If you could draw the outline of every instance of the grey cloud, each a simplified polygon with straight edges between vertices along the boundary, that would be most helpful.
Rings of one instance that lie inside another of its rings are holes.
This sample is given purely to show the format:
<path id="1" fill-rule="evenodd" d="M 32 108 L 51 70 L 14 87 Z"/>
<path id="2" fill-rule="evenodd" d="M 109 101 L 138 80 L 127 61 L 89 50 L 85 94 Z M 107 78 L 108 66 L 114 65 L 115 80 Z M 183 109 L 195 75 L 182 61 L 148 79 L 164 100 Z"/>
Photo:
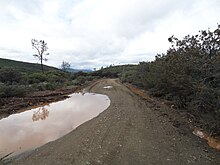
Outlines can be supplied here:
<path id="1" fill-rule="evenodd" d="M 12 17 L 14 21 L 15 19 L 16 21 L 16 16 L 14 12 L 13 14 L 13 9 L 14 11 L 16 10 L 20 12 L 20 14 L 23 14 L 24 18 L 28 16 L 26 15 L 36 14 L 40 14 L 41 12 L 41 3 L 39 3 L 39 0 L 18 0 L 10 0 L 6 1 L 1 1 L 0 3 L 1 15 L 6 15 L 4 16 L 9 18 L 9 22 Z M 4 14 L 3 12 L 4 10 Z"/>
<path id="2" fill-rule="evenodd" d="M 161 0 L 153 2 L 147 1 L 138 1 L 143 3 L 144 4 L 140 4 L 139 3 L 138 8 L 133 8 L 122 15 L 120 19 L 118 21 L 118 34 L 129 39 L 130 38 L 136 37 L 141 34 L 147 31 L 153 31 L 158 24 L 160 24 L 160 21 L 167 18 L 168 17 L 176 11 L 183 10 L 181 6 L 188 6 L 189 2 L 190 1 L 176 1 L 174 0 L 160 1 Z"/>
<path id="3" fill-rule="evenodd" d="M 1 35 L 0 44 L 3 48 L 0 48 L 1 53 L 7 54 L 7 58 L 16 58 L 15 55 L 26 54 L 30 55 L 19 57 L 25 61 L 31 60 L 32 56 L 30 52 L 27 48 L 31 48 L 30 39 L 36 36 L 36 39 L 45 39 L 48 43 L 50 55 L 49 60 L 46 64 L 57 66 L 61 64 L 62 60 L 69 61 L 73 65 L 77 67 L 95 67 L 121 63 L 136 63 L 143 60 L 152 60 L 158 51 L 165 51 L 164 46 L 167 41 L 167 35 L 193 32 L 194 28 L 200 28 L 200 24 L 208 28 L 211 21 L 218 20 L 218 12 L 220 9 L 218 0 L 208 1 L 210 0 L 194 0 L 193 2 L 189 0 L 182 1 L 170 0 L 159 0 L 155 1 L 151 0 L 94 0 L 55 0 L 51 1 L 47 0 L 9 0 L 7 1 L 0 1 L 0 25 L 1 29 L 0 34 Z M 4 39 L 11 47 L 4 49 L 5 44 Z M 21 17 L 16 16 L 16 12 L 20 13 Z M 205 18 L 212 18 L 211 20 Z"/>
<path id="4" fill-rule="evenodd" d="M 22 54 L 22 51 L 16 49 L 10 48 L 0 47 L 0 50 L 3 51 L 8 54 L 12 53 L 15 54 Z"/>

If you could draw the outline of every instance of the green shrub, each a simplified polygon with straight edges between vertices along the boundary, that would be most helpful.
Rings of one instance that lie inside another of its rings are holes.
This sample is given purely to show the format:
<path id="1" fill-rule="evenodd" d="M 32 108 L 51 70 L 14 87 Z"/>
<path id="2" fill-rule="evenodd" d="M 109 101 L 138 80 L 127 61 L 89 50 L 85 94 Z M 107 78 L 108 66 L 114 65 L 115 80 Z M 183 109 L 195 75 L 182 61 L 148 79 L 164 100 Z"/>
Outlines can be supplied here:
<path id="1" fill-rule="evenodd" d="M 69 74 L 67 73 L 66 73 L 59 71 L 49 71 L 51 72 L 47 72 L 46 75 L 47 77 L 49 82 L 56 82 L 65 83 L 63 82 L 67 81 L 71 79 Z"/>
<path id="2" fill-rule="evenodd" d="M 47 76 L 43 73 L 39 73 L 41 72 L 37 73 L 33 73 L 28 76 L 28 83 L 31 84 L 43 82 L 47 81 Z"/>
<path id="3" fill-rule="evenodd" d="M 26 86 L 20 85 L 8 85 L 0 84 L 0 96 L 1 98 L 8 97 L 19 97 L 23 96 L 30 90 L 32 90 Z"/>
<path id="4" fill-rule="evenodd" d="M 194 100 L 193 98 L 192 103 L 196 108 L 199 111 L 203 113 L 211 113 L 217 115 L 217 114 L 220 115 L 219 111 L 220 107 L 220 90 L 215 90 L 211 88 L 209 88 L 205 86 L 201 87 L 194 97 Z"/>
<path id="5" fill-rule="evenodd" d="M 129 82 L 138 82 L 138 84 L 151 92 L 154 96 L 166 98 L 174 102 L 180 108 L 186 108 L 191 113 L 199 117 L 208 128 L 210 130 L 220 135 L 219 127 L 220 127 L 220 71 L 220 45 L 219 41 L 220 37 L 220 24 L 215 31 L 211 32 L 210 30 L 206 31 L 200 31 L 200 34 L 192 36 L 188 35 L 181 40 L 179 40 L 173 36 L 169 40 L 172 45 L 166 54 L 157 55 L 155 61 L 151 62 L 141 62 L 137 67 L 137 72 L 131 73 L 133 72 L 123 71 L 121 75 L 121 80 Z"/>
<path id="6" fill-rule="evenodd" d="M 77 77 L 74 81 L 73 79 L 73 84 L 76 85 L 81 85 L 85 83 L 86 81 L 86 77 L 82 76 Z"/>
<path id="7" fill-rule="evenodd" d="M 122 74 L 120 76 L 120 78 L 122 81 L 123 82 L 135 83 L 136 79 L 136 70 L 129 70 L 122 72 Z"/>
<path id="8" fill-rule="evenodd" d="M 11 68 L 2 68 L 4 69 L 0 69 L 0 82 L 11 85 L 11 84 L 15 83 L 19 83 L 22 79 L 22 74 L 18 71 Z"/>

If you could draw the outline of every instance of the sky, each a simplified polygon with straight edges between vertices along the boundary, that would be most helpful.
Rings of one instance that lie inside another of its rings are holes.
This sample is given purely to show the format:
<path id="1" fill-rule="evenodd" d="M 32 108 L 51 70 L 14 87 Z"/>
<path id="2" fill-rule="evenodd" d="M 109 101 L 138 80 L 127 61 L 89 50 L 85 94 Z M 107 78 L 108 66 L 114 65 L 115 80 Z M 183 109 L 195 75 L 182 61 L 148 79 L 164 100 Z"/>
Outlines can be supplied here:
<path id="1" fill-rule="evenodd" d="M 62 61 L 70 62 L 72 68 L 84 69 L 87 68 L 99 68 L 102 66 L 129 64 L 136 64 L 142 61 L 150 61 L 154 60 L 157 53 L 165 53 L 170 46 L 167 38 L 174 35 L 180 39 L 186 35 L 191 34 L 197 34 L 199 30 L 205 30 L 209 28 L 214 31 L 220 21 L 220 0 L 129 0 L 0 0 L 0 58 L 4 58 L 28 62 L 40 62 L 32 54 L 36 54 L 36 50 L 32 49 L 31 43 L 31 39 L 43 40 L 47 43 L 49 48 L 47 52 L 49 52 L 48 61 L 44 63 L 51 66 L 60 67 Z"/>

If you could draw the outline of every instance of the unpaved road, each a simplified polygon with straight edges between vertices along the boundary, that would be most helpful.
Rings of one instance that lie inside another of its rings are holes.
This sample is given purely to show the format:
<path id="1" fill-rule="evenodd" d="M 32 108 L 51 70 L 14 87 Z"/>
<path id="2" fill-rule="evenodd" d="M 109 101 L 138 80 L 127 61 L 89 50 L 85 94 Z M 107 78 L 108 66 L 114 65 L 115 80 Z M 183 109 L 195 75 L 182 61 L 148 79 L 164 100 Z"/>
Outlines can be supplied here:
<path id="1" fill-rule="evenodd" d="M 154 110 L 153 106 L 148 103 L 141 98 L 137 96 L 126 87 L 115 80 L 111 79 L 106 79 L 98 82 L 92 86 L 87 88 L 90 92 L 102 93 L 108 95 L 111 101 L 111 106 L 97 117 L 83 124 L 62 138 L 47 144 L 34 151 L 28 156 L 12 161 L 11 164 L 33 165 L 55 165 L 57 164 L 62 165 L 66 164 L 87 165 L 100 164 L 123 165 L 179 165 L 196 164 L 200 165 L 207 164 L 211 164 L 215 165 L 220 164 L 220 152 L 216 150 L 209 148 L 206 143 L 194 135 L 189 130 L 183 131 L 181 127 L 174 127 L 173 123 L 167 118 L 167 115 L 161 115 L 161 112 Z M 109 85 L 114 87 L 110 89 L 104 89 L 103 87 Z"/>

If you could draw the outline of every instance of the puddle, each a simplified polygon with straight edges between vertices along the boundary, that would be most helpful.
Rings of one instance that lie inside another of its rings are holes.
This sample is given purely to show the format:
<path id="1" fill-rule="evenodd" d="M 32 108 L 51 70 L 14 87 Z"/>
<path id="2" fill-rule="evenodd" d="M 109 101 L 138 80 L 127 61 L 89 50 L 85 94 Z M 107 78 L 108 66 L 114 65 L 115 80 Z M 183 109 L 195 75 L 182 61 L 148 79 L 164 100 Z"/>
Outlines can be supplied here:
<path id="1" fill-rule="evenodd" d="M 1 158 L 8 154 L 13 152 L 11 156 L 19 154 L 25 151 L 31 150 L 49 142 L 57 139 L 61 137 L 74 129 L 81 124 L 93 118 L 106 109 L 110 104 L 109 96 L 91 93 L 79 93 L 70 95 L 71 97 L 65 100 L 54 103 L 41 107 L 36 108 L 17 114 L 11 115 L 8 117 L 0 120 L 0 158 Z"/>
<path id="2" fill-rule="evenodd" d="M 194 129 L 193 134 L 203 139 L 207 140 L 207 142 L 209 146 L 218 150 L 220 150 L 220 140 L 218 139 L 214 139 L 216 138 L 211 137 L 207 134 L 199 130 L 195 130 Z"/>
<path id="3" fill-rule="evenodd" d="M 111 86 L 106 86 L 102 88 L 106 89 L 110 89 L 114 87 Z"/>

